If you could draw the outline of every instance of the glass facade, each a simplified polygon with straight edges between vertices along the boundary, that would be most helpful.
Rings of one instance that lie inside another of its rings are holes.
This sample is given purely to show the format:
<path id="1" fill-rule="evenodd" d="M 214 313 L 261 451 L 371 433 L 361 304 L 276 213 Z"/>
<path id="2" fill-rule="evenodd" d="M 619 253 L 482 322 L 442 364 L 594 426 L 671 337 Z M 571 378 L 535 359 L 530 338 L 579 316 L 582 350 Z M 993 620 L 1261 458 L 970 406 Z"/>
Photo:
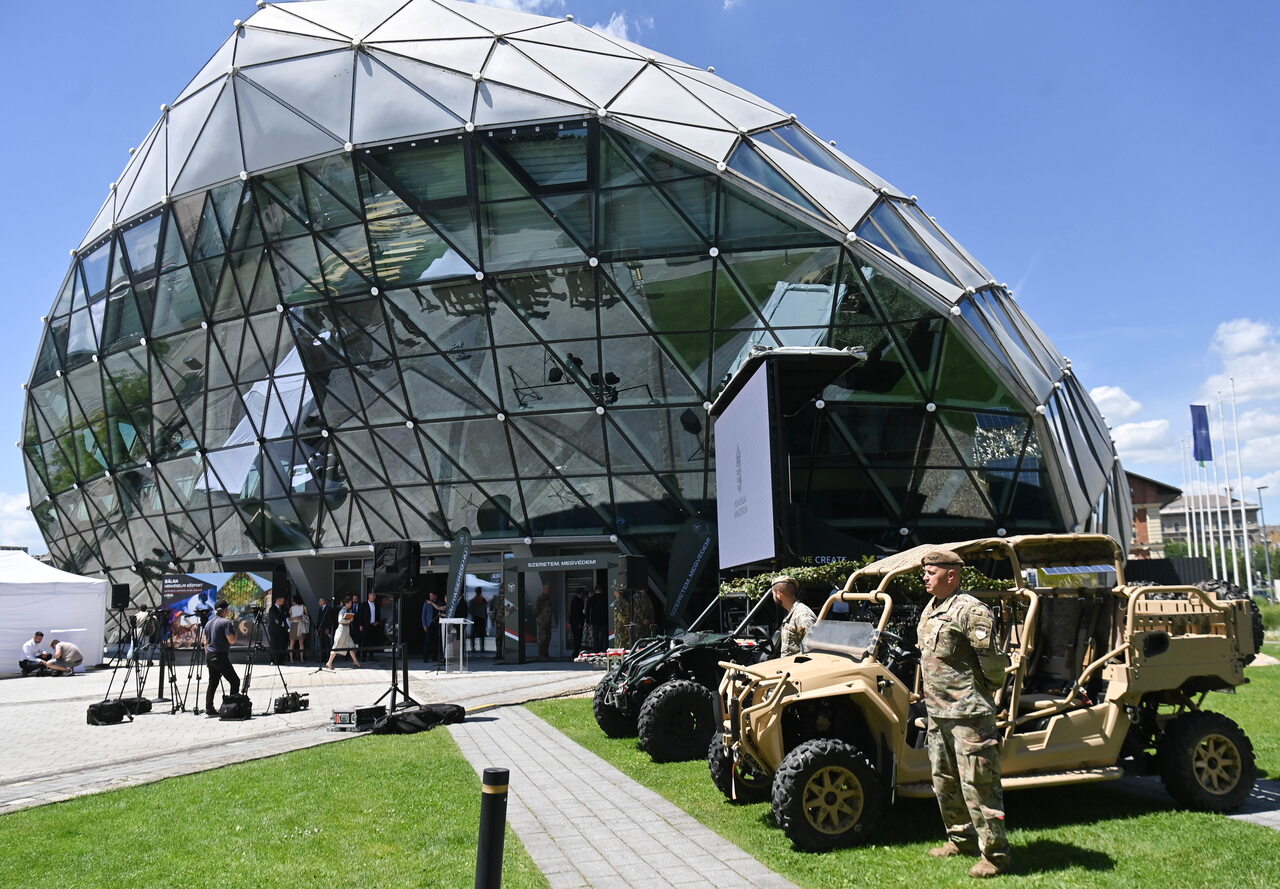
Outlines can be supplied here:
<path id="1" fill-rule="evenodd" d="M 789 118 L 734 135 L 718 167 L 705 151 L 600 112 L 564 114 L 558 106 L 543 121 L 485 127 L 451 120 L 438 135 L 340 147 L 261 170 L 227 178 L 203 183 L 182 171 L 192 188 L 125 218 L 133 193 L 114 200 L 74 259 L 46 326 L 28 387 L 23 445 L 34 512 L 57 563 L 70 570 L 149 581 L 177 565 L 201 571 L 218 558 L 342 548 L 387 539 L 447 540 L 465 526 L 480 540 L 616 534 L 623 549 L 648 553 L 662 577 L 672 537 L 688 518 L 714 516 L 714 447 L 705 408 L 754 345 L 861 346 L 869 360 L 828 390 L 826 420 L 789 429 L 812 457 L 792 469 L 793 496 L 812 516 L 862 541 L 890 546 L 999 533 L 1096 528 L 1127 539 L 1126 489 L 1105 426 L 1066 363 L 1009 297 L 914 204 L 869 179 Z M 665 75 L 709 107 L 704 72 L 674 67 Z M 345 83 L 352 105 L 347 135 L 377 98 Z M 222 84 L 194 82 L 181 97 L 190 105 L 207 90 L 239 88 L 234 70 Z M 267 6 L 227 43 L 242 52 L 258 18 L 282 14 Z M 183 168 L 216 154 L 202 131 Z M 478 7 L 509 22 L 547 19 Z M 550 53 L 555 40 L 545 35 L 525 58 Z M 179 102 L 165 118 L 171 154 Z M 146 155 L 121 180 L 146 178 Z M 612 71 L 618 56 L 582 60 Z M 411 83 L 384 84 L 388 101 Z M 438 99 L 440 83 L 415 88 Z"/>

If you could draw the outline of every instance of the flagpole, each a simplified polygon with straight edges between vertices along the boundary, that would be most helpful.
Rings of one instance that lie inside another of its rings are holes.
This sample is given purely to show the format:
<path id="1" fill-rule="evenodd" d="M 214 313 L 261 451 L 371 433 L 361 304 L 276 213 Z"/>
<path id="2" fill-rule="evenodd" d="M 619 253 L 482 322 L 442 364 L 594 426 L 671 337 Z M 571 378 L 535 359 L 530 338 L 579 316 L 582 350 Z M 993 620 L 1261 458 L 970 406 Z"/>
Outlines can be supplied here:
<path id="1" fill-rule="evenodd" d="M 1215 526 L 1218 536 L 1217 540 L 1220 564 L 1219 568 L 1221 573 L 1220 578 L 1225 583 L 1228 579 L 1228 572 L 1226 560 L 1226 544 L 1225 527 L 1222 516 L 1220 488 L 1217 470 L 1217 461 L 1211 459 L 1212 469 L 1212 495 L 1215 501 L 1213 505 Z M 1212 422 L 1210 417 L 1209 424 L 1209 437 L 1212 445 Z"/>
<path id="2" fill-rule="evenodd" d="M 1186 437 L 1180 439 L 1181 447 L 1182 497 L 1186 533 L 1187 555 L 1193 557 L 1197 555 L 1193 531 L 1192 514 L 1190 508 L 1188 477 L 1188 462 L 1189 452 Z"/>
<path id="3" fill-rule="evenodd" d="M 1208 554 L 1210 571 L 1215 574 L 1218 569 L 1217 562 L 1217 546 L 1213 536 L 1212 515 L 1207 498 L 1207 493 L 1210 489 L 1209 484 L 1209 467 L 1202 462 L 1200 466 L 1201 474 L 1200 512 L 1202 520 L 1202 532 L 1206 549 Z"/>
<path id="4" fill-rule="evenodd" d="M 1241 496 L 1240 501 L 1241 523 L 1241 537 L 1244 550 L 1245 574 L 1246 581 L 1244 587 L 1246 592 L 1252 591 L 1253 579 L 1251 553 L 1251 549 L 1247 527 L 1247 517 L 1244 498 L 1245 491 L 1240 446 L 1234 377 L 1231 377 L 1231 400 L 1233 411 L 1233 429 L 1237 470 L 1237 478 Z"/>
<path id="5" fill-rule="evenodd" d="M 1223 408 L 1223 400 L 1221 391 L 1217 391 L 1219 411 L 1219 427 L 1224 467 L 1223 480 L 1225 489 L 1227 493 L 1227 522 L 1228 538 L 1230 545 L 1232 582 L 1239 587 L 1239 564 L 1232 503 L 1225 423 L 1225 412 Z"/>

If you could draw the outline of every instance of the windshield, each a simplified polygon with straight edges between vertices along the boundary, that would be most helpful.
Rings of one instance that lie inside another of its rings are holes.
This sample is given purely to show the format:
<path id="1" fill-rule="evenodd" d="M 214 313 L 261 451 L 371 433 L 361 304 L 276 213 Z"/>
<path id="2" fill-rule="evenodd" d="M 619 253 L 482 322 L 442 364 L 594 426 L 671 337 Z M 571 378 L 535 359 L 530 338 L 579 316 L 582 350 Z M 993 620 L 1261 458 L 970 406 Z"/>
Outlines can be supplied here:
<path id="1" fill-rule="evenodd" d="M 864 656 L 872 641 L 877 625 L 871 622 L 848 620 L 822 620 L 812 626 L 803 638 L 802 647 L 804 651 L 825 650 L 851 654 L 860 659 Z"/>

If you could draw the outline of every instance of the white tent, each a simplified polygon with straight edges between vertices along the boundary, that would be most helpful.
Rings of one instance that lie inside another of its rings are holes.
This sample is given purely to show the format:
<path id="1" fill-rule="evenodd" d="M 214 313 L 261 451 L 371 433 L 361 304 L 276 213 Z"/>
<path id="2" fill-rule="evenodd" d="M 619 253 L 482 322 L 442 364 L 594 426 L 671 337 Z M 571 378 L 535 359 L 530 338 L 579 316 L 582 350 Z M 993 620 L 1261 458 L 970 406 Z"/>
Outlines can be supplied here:
<path id="1" fill-rule="evenodd" d="M 9 656 L 0 662 L 0 672 L 16 672 L 22 646 L 38 630 L 45 632 L 44 643 L 48 646 L 54 638 L 72 642 L 83 651 L 85 666 L 95 665 L 103 661 L 106 614 L 110 586 L 108 580 L 84 577 L 59 570 L 42 563 L 22 551 L 0 551 L 0 639 L 0 654 Z"/>

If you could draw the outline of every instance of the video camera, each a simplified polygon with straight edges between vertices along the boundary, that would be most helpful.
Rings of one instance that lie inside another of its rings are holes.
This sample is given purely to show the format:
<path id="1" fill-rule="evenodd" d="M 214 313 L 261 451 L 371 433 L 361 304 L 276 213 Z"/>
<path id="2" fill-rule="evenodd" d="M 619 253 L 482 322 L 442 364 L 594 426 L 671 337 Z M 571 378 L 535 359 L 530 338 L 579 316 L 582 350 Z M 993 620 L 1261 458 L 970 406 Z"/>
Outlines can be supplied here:
<path id="1" fill-rule="evenodd" d="M 309 709 L 309 697 L 308 693 L 288 692 L 277 697 L 274 702 L 273 713 L 278 714 L 291 713 Z"/>

